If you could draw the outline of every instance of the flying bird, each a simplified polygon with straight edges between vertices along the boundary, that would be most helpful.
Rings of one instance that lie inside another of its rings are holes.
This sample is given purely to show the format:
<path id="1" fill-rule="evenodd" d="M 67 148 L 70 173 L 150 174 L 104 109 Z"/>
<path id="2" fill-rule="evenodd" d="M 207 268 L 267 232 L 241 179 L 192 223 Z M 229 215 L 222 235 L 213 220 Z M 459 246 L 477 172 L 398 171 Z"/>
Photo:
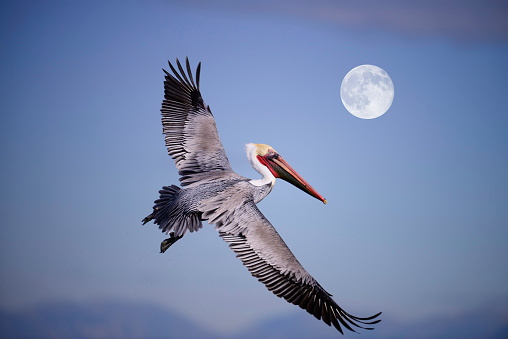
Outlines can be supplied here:
<path id="1" fill-rule="evenodd" d="M 265 144 L 248 143 L 245 148 L 249 162 L 262 178 L 250 179 L 233 172 L 220 139 L 214 118 L 210 109 L 204 102 L 199 89 L 201 63 L 198 64 L 194 81 L 188 58 L 186 62 L 187 75 L 177 58 L 178 72 L 168 60 L 173 75 L 165 70 L 164 97 L 161 108 L 163 131 L 168 152 L 174 161 L 180 176 L 181 188 L 175 185 L 165 186 L 159 191 L 160 197 L 155 201 L 152 213 L 142 220 L 143 225 L 152 220 L 170 237 L 161 242 L 161 254 L 188 232 L 194 232 L 203 227 L 202 221 L 207 220 L 209 224 L 214 224 L 220 236 L 237 255 L 253 276 L 277 296 L 303 309 L 343 333 L 342 327 L 355 332 L 354 327 L 372 330 L 369 326 L 380 322 L 376 319 L 381 313 L 364 318 L 351 315 L 341 308 L 323 288 L 302 266 L 271 224 L 260 211 L 256 205 L 271 192 L 277 177 L 288 182 L 326 204 L 326 200 L 291 167 L 275 149 Z"/>

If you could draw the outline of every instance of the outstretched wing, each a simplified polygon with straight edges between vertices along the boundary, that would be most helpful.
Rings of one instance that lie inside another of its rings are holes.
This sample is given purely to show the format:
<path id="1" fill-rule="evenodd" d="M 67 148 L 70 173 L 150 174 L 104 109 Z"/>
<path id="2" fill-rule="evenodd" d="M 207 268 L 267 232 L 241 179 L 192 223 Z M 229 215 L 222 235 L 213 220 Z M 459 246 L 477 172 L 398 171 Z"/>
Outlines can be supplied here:
<path id="1" fill-rule="evenodd" d="M 165 70 L 164 93 L 164 100 L 161 107 L 163 131 L 169 155 L 173 158 L 180 176 L 182 186 L 188 185 L 192 183 L 206 178 L 208 173 L 213 176 L 222 171 L 232 171 L 224 149 L 219 137 L 215 121 L 209 107 L 205 105 L 199 90 L 200 62 L 196 71 L 196 82 L 194 82 L 188 59 L 186 59 L 187 76 L 177 58 L 176 62 L 179 73 L 168 60 L 169 65 L 173 73 L 173 76 Z"/>
<path id="2" fill-rule="evenodd" d="M 342 333 L 341 325 L 351 331 L 355 331 L 352 326 L 368 329 L 373 329 L 363 325 L 373 325 L 380 321 L 375 319 L 380 313 L 373 316 L 364 318 L 353 316 L 342 309 L 310 274 L 301 265 L 271 224 L 263 215 L 254 203 L 252 199 L 248 199 L 245 193 L 239 188 L 234 194 L 224 193 L 203 204 L 203 218 L 208 219 L 210 223 L 215 223 L 221 237 L 227 242 L 251 273 L 255 277 L 277 296 L 283 298 L 290 303 L 295 304 L 329 325 L 333 324 L 336 329 Z M 239 205 L 237 201 L 245 202 Z"/>

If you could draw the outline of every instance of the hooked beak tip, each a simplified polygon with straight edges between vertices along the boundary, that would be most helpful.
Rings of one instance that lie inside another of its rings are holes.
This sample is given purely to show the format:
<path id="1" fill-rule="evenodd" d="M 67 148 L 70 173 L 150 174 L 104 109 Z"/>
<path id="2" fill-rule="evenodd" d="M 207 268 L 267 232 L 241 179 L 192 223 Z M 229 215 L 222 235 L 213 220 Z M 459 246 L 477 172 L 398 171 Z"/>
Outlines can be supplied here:
<path id="1" fill-rule="evenodd" d="M 327 200 L 325 199 L 324 198 L 323 202 L 326 206 L 327 203 Z"/>

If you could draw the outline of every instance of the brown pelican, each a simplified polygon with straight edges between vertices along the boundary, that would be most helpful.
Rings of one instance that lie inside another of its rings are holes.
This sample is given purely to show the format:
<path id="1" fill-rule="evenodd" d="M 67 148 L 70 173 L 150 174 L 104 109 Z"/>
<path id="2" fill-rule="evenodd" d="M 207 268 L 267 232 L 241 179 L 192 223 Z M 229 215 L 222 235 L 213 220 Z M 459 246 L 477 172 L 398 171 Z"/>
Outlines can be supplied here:
<path id="1" fill-rule="evenodd" d="M 285 180 L 326 204 L 326 200 L 314 189 L 270 146 L 263 144 L 246 144 L 247 157 L 254 169 L 262 175 L 261 179 L 249 179 L 239 175 L 232 170 L 217 131 L 215 120 L 209 107 L 204 103 L 199 90 L 200 62 L 197 67 L 195 83 L 188 60 L 186 60 L 187 76 L 177 58 L 178 72 L 169 61 L 173 76 L 165 70 L 164 97 L 161 110 L 163 130 L 169 155 L 173 158 L 179 173 L 182 188 L 174 185 L 163 187 L 150 215 L 143 219 L 143 225 L 152 220 L 170 237 L 161 243 L 161 254 L 188 232 L 200 230 L 204 219 L 215 226 L 219 234 L 253 275 L 277 296 L 303 309 L 343 333 L 341 325 L 354 332 L 352 325 L 359 328 L 372 329 L 361 325 L 372 325 L 380 321 L 375 319 L 379 314 L 364 318 L 353 316 L 342 309 L 310 274 L 301 265 L 274 228 L 256 206 L 273 188 L 276 178 Z"/>

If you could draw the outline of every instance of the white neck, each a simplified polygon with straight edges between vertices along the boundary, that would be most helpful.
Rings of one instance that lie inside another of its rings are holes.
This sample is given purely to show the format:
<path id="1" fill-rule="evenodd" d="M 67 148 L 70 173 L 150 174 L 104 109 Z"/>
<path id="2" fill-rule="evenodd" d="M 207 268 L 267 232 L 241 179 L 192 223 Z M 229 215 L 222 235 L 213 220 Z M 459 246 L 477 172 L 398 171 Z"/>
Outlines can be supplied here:
<path id="1" fill-rule="evenodd" d="M 268 168 L 260 163 L 258 159 L 256 153 L 257 147 L 254 143 L 250 143 L 245 146 L 247 157 L 252 166 L 256 171 L 262 175 L 262 179 L 255 179 L 248 181 L 255 186 L 262 186 L 270 183 L 272 187 L 275 183 L 275 178 Z"/>

